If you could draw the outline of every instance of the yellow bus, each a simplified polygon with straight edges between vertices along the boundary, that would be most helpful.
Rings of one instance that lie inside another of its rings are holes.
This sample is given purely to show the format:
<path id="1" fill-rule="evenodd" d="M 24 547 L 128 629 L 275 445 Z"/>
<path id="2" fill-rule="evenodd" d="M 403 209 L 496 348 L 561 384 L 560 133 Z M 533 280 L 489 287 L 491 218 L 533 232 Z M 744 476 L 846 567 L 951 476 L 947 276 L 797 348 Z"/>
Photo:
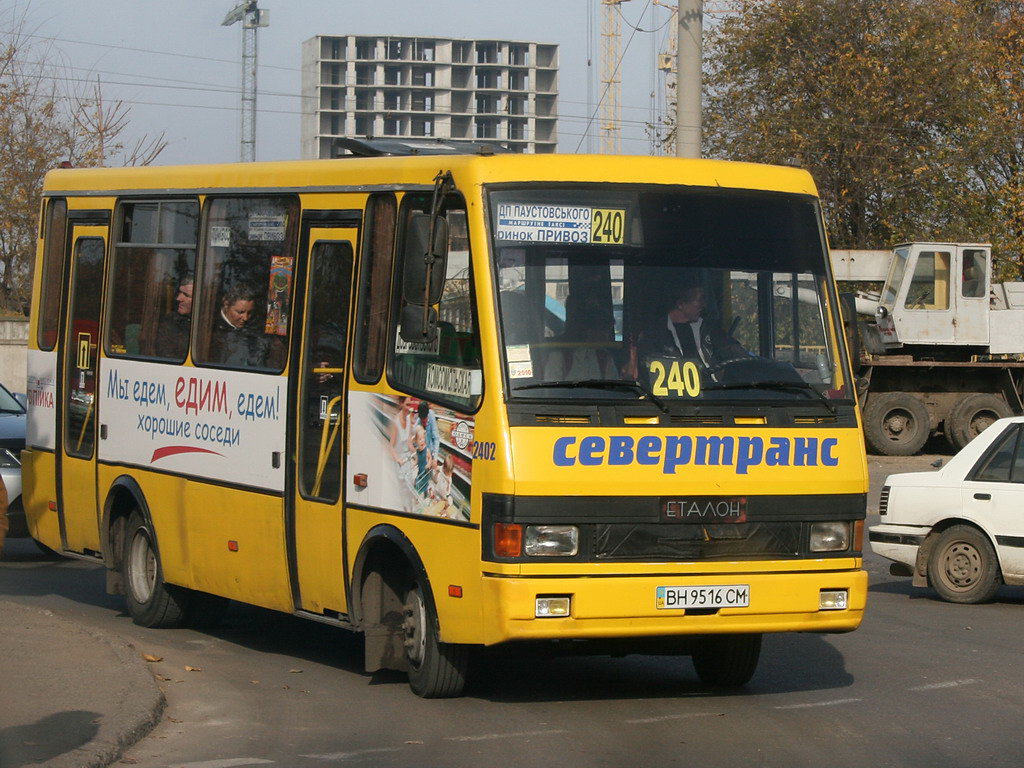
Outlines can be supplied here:
<path id="1" fill-rule="evenodd" d="M 176 626 L 233 599 L 364 633 L 366 668 L 407 670 L 413 691 L 426 698 L 459 695 L 474 648 L 524 641 L 572 641 L 573 650 L 690 654 L 697 673 L 708 685 L 741 686 L 755 673 L 763 632 L 849 632 L 861 623 L 868 588 L 860 554 L 867 485 L 865 453 L 820 210 L 811 176 L 796 168 L 649 157 L 536 156 L 496 153 L 490 147 L 352 140 L 353 156 L 325 161 L 54 171 L 47 175 L 35 273 L 28 367 L 29 426 L 24 461 L 26 511 L 32 536 L 55 551 L 105 564 L 111 593 L 124 593 L 132 619 L 145 626 Z"/>

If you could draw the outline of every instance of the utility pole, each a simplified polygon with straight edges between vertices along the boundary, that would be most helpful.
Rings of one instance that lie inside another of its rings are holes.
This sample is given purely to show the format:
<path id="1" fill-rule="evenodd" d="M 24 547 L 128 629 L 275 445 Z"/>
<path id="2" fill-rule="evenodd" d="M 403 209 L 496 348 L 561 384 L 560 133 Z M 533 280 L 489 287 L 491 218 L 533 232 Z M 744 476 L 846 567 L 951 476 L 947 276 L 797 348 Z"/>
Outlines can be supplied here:
<path id="1" fill-rule="evenodd" d="M 699 158 L 701 153 L 702 38 L 703 26 L 703 0 L 679 0 L 677 19 L 676 67 L 676 153 L 678 157 Z"/>
<path id="2" fill-rule="evenodd" d="M 257 8 L 257 0 L 243 0 L 230 11 L 222 22 L 222 26 L 230 26 L 241 21 L 242 31 L 241 123 L 240 158 L 241 162 L 251 162 L 256 160 L 256 106 L 257 84 L 257 30 L 261 27 L 267 27 L 269 23 L 269 11 Z"/>

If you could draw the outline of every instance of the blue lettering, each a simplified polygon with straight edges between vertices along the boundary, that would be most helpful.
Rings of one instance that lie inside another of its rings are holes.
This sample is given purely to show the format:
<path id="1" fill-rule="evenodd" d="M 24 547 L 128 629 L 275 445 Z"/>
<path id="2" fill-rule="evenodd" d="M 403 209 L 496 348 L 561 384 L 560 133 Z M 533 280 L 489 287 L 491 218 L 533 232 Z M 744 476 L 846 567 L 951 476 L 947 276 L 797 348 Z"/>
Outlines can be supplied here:
<path id="1" fill-rule="evenodd" d="M 798 438 L 794 438 L 793 462 L 794 466 L 817 466 L 817 438 Z"/>
<path id="2" fill-rule="evenodd" d="M 692 451 L 692 441 L 690 437 L 686 436 L 667 436 L 665 440 L 665 452 L 663 468 L 663 474 L 675 474 L 675 470 L 676 466 L 689 463 Z"/>
<path id="3" fill-rule="evenodd" d="M 579 461 L 580 465 L 595 466 L 602 464 L 602 454 L 605 448 L 605 440 L 597 436 L 589 436 L 584 438 L 580 442 Z"/>
<path id="4" fill-rule="evenodd" d="M 757 465 L 761 463 L 763 451 L 763 440 L 759 437 L 740 437 L 738 440 L 738 452 L 736 466 L 736 474 L 747 474 L 748 467 Z"/>
<path id="5" fill-rule="evenodd" d="M 634 460 L 633 447 L 634 442 L 632 437 L 626 436 L 612 436 L 609 440 L 608 465 L 625 465 L 632 464 Z"/>
<path id="6" fill-rule="evenodd" d="M 555 441 L 553 453 L 553 461 L 556 466 L 573 466 L 576 462 L 575 458 L 568 457 L 567 451 L 568 447 L 576 443 L 576 437 L 560 437 Z"/>
<path id="7" fill-rule="evenodd" d="M 765 458 L 764 462 L 766 466 L 789 466 L 789 439 L 785 438 L 771 438 L 770 442 L 771 446 L 765 454 Z"/>
<path id="8" fill-rule="evenodd" d="M 821 447 L 821 463 L 825 466 L 837 466 L 839 462 L 839 458 L 832 456 L 831 450 L 837 446 L 838 440 L 835 438 L 826 438 L 822 440 Z"/>
<path id="9" fill-rule="evenodd" d="M 642 436 L 637 443 L 636 457 L 637 463 L 645 465 L 654 465 L 658 463 L 662 447 L 662 442 L 660 438 L 656 436 Z"/>

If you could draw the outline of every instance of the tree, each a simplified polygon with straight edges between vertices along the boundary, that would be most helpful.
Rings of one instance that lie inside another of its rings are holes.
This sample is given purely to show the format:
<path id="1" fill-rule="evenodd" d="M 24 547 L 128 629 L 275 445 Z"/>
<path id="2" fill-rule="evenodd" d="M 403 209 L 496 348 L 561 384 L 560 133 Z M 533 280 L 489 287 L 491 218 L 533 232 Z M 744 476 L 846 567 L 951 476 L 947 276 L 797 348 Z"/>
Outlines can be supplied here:
<path id="1" fill-rule="evenodd" d="M 708 30 L 705 48 L 705 155 L 727 159 L 798 164 L 811 170 L 818 184 L 833 248 L 883 248 L 902 240 L 992 241 L 1000 277 L 1024 278 L 1024 21 L 1024 0 L 750 0 L 734 15 Z"/>
<path id="2" fill-rule="evenodd" d="M 819 186 L 834 247 L 881 247 L 900 239 L 977 238 L 983 215 L 973 194 L 966 200 L 961 193 L 972 180 L 961 138 L 970 131 L 972 59 L 964 55 L 962 19 L 952 0 L 777 0 L 744 4 L 744 13 L 729 18 L 711 33 L 707 48 L 706 147 L 708 155 L 763 162 L 796 163 L 811 170 Z"/>
<path id="3" fill-rule="evenodd" d="M 129 144 L 127 137 L 130 109 L 123 101 L 104 101 L 100 83 L 85 91 L 72 87 L 75 80 L 62 72 L 57 55 L 51 46 L 32 42 L 36 37 L 26 32 L 25 14 L 15 9 L 0 16 L 0 36 L 0 309 L 19 311 L 29 298 L 35 251 L 42 185 L 46 172 L 66 162 L 78 168 L 105 165 L 138 165 L 151 163 L 166 145 L 162 134 L 153 138 L 144 136 Z"/>

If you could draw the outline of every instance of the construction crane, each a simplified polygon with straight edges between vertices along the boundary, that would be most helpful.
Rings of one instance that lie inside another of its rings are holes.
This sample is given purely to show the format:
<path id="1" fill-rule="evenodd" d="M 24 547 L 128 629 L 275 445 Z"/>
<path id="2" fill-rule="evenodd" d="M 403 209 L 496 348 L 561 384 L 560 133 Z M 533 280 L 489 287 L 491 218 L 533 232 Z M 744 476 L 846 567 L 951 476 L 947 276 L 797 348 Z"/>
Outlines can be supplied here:
<path id="1" fill-rule="evenodd" d="M 620 147 L 621 104 L 620 100 L 621 86 L 621 78 L 619 71 L 621 29 L 619 11 L 619 5 L 630 0 L 601 0 L 603 11 L 601 33 L 602 41 L 601 64 L 601 81 L 604 86 L 601 107 L 600 133 L 601 137 L 601 152 L 605 154 L 619 154 Z"/>
<path id="2" fill-rule="evenodd" d="M 256 160 L 256 106 L 257 84 L 257 29 L 269 25 L 269 11 L 257 8 L 257 0 L 245 0 L 233 8 L 223 20 L 222 26 L 230 26 L 241 21 L 242 31 L 241 123 L 240 158 L 242 162 L 251 162 Z"/>

